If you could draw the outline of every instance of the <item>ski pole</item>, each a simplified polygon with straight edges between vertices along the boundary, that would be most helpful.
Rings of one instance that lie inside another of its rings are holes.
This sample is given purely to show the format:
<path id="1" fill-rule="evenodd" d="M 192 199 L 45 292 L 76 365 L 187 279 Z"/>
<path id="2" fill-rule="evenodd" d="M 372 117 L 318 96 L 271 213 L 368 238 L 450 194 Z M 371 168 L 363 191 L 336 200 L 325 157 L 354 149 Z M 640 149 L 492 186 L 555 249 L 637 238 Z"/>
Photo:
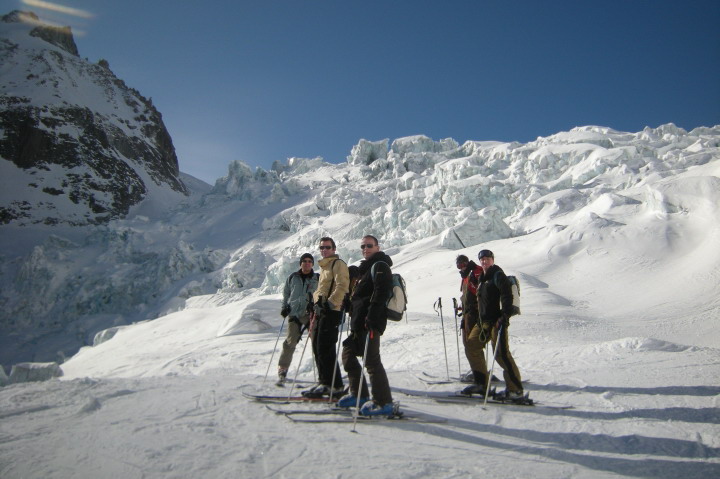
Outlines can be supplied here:
<path id="1" fill-rule="evenodd" d="M 447 377 L 448 381 L 450 380 L 449 371 L 449 366 L 447 354 L 446 340 L 445 339 L 444 323 L 442 311 L 442 303 L 440 296 L 434 306 L 436 311 L 439 315 L 441 320 L 441 325 L 443 341 L 445 357 Z"/>
<path id="2" fill-rule="evenodd" d="M 310 340 L 311 332 L 313 328 L 314 320 L 314 314 L 311 314 L 310 323 L 308 330 L 308 334 L 306 338 L 300 358 L 296 370 L 293 380 L 293 384 L 291 386 L 290 391 L 288 395 L 288 401 L 292 396 L 292 395 L 296 382 L 297 384 L 297 379 L 302 362 L 306 349 L 307 345 Z"/>
<path id="3" fill-rule="evenodd" d="M 372 329 L 367 332 L 362 361 L 361 372 L 359 381 L 359 385 L 357 393 L 356 410 L 354 415 L 353 426 L 352 432 L 356 432 L 357 419 L 360 413 L 360 399 L 362 395 L 362 389 L 364 378 L 364 372 L 367 354 L 369 345 L 369 341 L 372 335 L 373 331 Z"/>
<path id="4" fill-rule="evenodd" d="M 459 379 L 462 380 L 461 363 L 461 359 L 459 343 L 459 337 L 458 339 L 459 334 L 458 321 L 457 322 L 458 317 L 457 310 L 458 312 L 458 307 L 456 298 L 453 298 L 454 313 L 455 321 L 456 343 L 457 347 L 458 365 Z"/>
<path id="5" fill-rule="evenodd" d="M 265 382 L 266 382 L 273 359 L 281 334 L 282 333 L 285 322 L 286 317 L 283 317 L 283 319 L 272 353 L 270 359 L 266 372 L 264 379 L 262 383 L 261 387 L 264 386 Z"/>
<path id="6" fill-rule="evenodd" d="M 331 385 L 331 391 L 329 395 L 328 401 L 328 405 L 330 405 L 332 401 L 333 397 L 332 390 L 334 387 L 337 374 L 339 367 L 337 364 L 340 353 L 340 347 L 342 343 L 342 333 L 344 325 L 345 316 L 344 307 L 341 313 L 341 321 L 340 328 L 338 336 L 338 342 L 336 352 L 336 360 L 335 362 L 336 366 L 334 367 Z"/>
<path id="7" fill-rule="evenodd" d="M 314 320 L 316 316 L 314 311 L 314 307 L 313 294 L 308 291 L 308 309 L 310 316 L 311 321 L 308 326 L 308 334 L 312 336 L 314 329 Z M 313 383 L 316 384 L 318 383 L 318 374 L 315 351 L 316 347 L 315 340 L 311 339 L 312 345 L 311 349 L 313 354 L 312 366 L 313 376 Z"/>
<path id="8" fill-rule="evenodd" d="M 502 322 L 499 328 L 498 327 L 498 332 L 497 336 L 496 343 L 494 350 L 493 359 L 490 371 L 486 376 L 487 384 L 483 406 L 486 406 L 488 398 L 491 383 L 491 379 L 493 376 L 493 372 L 495 363 L 499 348 L 500 348 L 501 334 L 503 331 L 503 326 Z"/>

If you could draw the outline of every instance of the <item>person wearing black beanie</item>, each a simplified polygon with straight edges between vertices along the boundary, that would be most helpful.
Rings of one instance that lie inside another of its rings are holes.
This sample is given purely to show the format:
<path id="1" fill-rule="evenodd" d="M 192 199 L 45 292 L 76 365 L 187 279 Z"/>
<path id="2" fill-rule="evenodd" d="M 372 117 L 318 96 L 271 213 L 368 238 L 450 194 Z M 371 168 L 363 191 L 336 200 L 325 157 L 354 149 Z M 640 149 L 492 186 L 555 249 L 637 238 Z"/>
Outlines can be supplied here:
<path id="1" fill-rule="evenodd" d="M 278 386 L 282 386 L 286 379 L 287 374 L 296 346 L 300 339 L 303 329 L 308 327 L 310 317 L 311 303 L 310 299 L 313 292 L 317 289 L 319 274 L 314 272 L 314 258 L 311 253 L 306 253 L 301 256 L 299 261 L 300 269 L 289 276 L 284 284 L 281 314 L 284 318 L 289 318 L 286 338 L 282 345 L 282 350 L 278 364 Z"/>

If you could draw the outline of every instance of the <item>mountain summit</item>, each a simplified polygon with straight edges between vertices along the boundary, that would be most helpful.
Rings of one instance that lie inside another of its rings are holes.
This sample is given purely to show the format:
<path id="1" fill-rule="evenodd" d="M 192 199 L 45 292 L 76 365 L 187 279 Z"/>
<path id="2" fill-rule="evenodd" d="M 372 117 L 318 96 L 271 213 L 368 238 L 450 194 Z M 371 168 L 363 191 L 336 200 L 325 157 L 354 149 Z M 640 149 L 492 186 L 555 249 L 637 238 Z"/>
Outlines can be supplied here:
<path id="1" fill-rule="evenodd" d="M 14 11 L 0 20 L 0 130 L 0 170 L 3 186 L 0 196 L 0 223 L 98 224 L 127 215 L 132 207 L 162 192 L 173 191 L 180 199 L 188 193 L 179 176 L 178 162 L 172 140 L 158 111 L 151 102 L 114 75 L 105 60 L 92 64 L 78 56 L 78 51 L 70 27 L 57 27 L 41 23 L 34 13 Z"/>

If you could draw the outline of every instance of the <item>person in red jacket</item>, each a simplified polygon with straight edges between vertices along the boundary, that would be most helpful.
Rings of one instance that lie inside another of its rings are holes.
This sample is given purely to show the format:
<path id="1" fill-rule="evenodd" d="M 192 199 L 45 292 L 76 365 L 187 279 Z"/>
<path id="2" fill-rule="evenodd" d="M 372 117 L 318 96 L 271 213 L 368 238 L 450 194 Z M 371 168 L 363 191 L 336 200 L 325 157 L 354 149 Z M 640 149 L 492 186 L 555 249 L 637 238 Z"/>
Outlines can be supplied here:
<path id="1" fill-rule="evenodd" d="M 462 318 L 461 322 L 463 343 L 466 357 L 470 365 L 473 376 L 473 384 L 463 389 L 462 394 L 484 394 L 483 384 L 485 383 L 483 370 L 486 370 L 486 362 L 484 356 L 484 337 L 482 337 L 482 330 L 478 325 L 478 317 L 479 313 L 477 299 L 477 288 L 479 279 L 483 272 L 482 267 L 471 261 L 464 255 L 459 255 L 456 259 L 456 265 L 461 276 L 461 302 Z"/>

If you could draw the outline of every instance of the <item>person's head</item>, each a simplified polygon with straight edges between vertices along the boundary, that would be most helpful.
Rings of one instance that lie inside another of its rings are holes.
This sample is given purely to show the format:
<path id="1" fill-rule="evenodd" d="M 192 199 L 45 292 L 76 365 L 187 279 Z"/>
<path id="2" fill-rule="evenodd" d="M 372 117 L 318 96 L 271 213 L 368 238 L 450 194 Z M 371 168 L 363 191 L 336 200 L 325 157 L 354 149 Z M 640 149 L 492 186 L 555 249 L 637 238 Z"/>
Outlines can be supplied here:
<path id="1" fill-rule="evenodd" d="M 371 235 L 367 235 L 362 238 L 360 246 L 361 247 L 363 258 L 367 259 L 371 257 L 380 250 L 379 245 L 377 238 Z"/>
<path id="2" fill-rule="evenodd" d="M 494 255 L 492 251 L 486 249 L 482 249 L 478 254 L 478 258 L 481 265 L 485 271 L 494 264 Z"/>
<path id="3" fill-rule="evenodd" d="M 313 270 L 314 264 L 314 257 L 310 253 L 306 253 L 301 256 L 299 263 L 300 263 L 301 270 L 304 274 L 308 274 Z"/>
<path id="4" fill-rule="evenodd" d="M 324 237 L 320 239 L 319 247 L 321 255 L 324 258 L 334 255 L 336 252 L 336 247 L 335 243 L 333 239 L 329 237 Z"/>
<path id="5" fill-rule="evenodd" d="M 465 255 L 458 255 L 456 259 L 456 267 L 460 270 L 464 270 L 467 266 L 469 263 L 469 258 Z"/>

